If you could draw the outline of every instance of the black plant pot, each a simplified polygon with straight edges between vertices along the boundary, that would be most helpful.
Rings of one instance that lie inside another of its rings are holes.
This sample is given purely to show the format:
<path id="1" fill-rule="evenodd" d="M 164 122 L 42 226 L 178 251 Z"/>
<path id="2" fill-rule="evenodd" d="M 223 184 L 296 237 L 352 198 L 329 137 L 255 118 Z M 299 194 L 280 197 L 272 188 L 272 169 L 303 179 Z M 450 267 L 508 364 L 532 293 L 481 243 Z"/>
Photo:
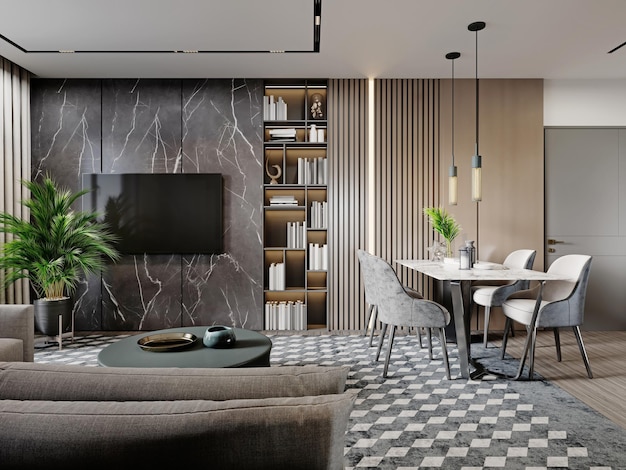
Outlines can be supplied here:
<path id="1" fill-rule="evenodd" d="M 63 298 L 65 299 L 54 300 L 38 299 L 34 301 L 34 305 L 35 323 L 38 331 L 47 336 L 55 336 L 59 334 L 59 315 L 62 316 L 62 333 L 68 330 L 71 325 L 73 307 L 71 298 Z"/>

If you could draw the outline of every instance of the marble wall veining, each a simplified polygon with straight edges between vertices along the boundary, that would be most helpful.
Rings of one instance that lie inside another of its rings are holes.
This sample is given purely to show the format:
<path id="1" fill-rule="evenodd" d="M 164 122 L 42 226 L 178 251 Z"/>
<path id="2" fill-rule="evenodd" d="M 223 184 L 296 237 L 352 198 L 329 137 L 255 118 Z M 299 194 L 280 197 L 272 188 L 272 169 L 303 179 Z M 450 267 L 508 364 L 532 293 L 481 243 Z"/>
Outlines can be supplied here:
<path id="1" fill-rule="evenodd" d="M 224 253 L 217 255 L 125 255 L 102 275 L 89 278 L 82 283 L 75 295 L 76 330 L 150 330 L 180 326 L 222 324 L 253 329 L 262 329 L 262 172 L 262 102 L 263 88 L 261 80 L 128 80 L 60 80 L 34 79 L 32 89 L 33 178 L 48 171 L 57 181 L 73 189 L 81 188 L 81 173 L 219 173 L 223 174 Z"/>

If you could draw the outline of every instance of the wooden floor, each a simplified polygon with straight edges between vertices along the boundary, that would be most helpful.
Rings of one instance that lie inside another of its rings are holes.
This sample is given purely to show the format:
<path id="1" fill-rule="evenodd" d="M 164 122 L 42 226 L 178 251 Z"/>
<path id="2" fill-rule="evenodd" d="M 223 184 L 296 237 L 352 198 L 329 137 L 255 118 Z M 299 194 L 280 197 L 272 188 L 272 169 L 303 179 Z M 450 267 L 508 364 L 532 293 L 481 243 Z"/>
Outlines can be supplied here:
<path id="1" fill-rule="evenodd" d="M 535 371 L 554 384 L 558 386 L 599 412 L 626 430 L 626 331 L 611 332 L 583 331 L 582 336 L 588 355 L 594 379 L 588 379 L 573 331 L 561 330 L 561 331 L 562 362 L 557 362 L 554 336 L 551 330 L 538 332 L 538 336 L 535 359 Z M 525 332 L 516 332 L 516 336 L 508 340 L 507 353 L 514 357 L 520 357 L 525 338 Z M 501 341 L 493 341 L 492 345 L 500 347 Z"/>

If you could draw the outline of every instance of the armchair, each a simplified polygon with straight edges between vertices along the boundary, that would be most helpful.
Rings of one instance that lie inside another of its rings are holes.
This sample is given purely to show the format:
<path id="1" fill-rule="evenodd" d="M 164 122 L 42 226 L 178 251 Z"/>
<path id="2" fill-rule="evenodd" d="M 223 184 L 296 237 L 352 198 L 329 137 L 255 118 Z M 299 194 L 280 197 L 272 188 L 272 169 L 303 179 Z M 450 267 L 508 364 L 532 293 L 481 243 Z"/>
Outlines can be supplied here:
<path id="1" fill-rule="evenodd" d="M 383 325 L 376 358 L 378 361 L 388 325 L 392 325 L 383 373 L 383 377 L 387 377 L 388 367 L 396 329 L 398 327 L 411 327 L 431 329 L 438 329 L 444 365 L 445 365 L 448 379 L 450 378 L 450 371 L 446 346 L 445 327 L 450 322 L 450 314 L 445 308 L 437 303 L 421 298 L 415 298 L 408 294 L 402 285 L 393 269 L 387 262 L 380 258 L 365 252 L 361 252 L 360 259 L 362 269 L 370 273 L 375 296 L 379 319 Z M 432 347 L 429 342 L 429 354 L 432 359 Z"/>
<path id="2" fill-rule="evenodd" d="M 545 281 L 533 289 L 520 291 L 513 294 L 504 302 L 502 306 L 506 319 L 502 348 L 502 357 L 504 357 L 507 343 L 507 334 L 513 320 L 526 326 L 528 333 L 517 377 L 521 377 L 527 353 L 529 357 L 529 379 L 533 376 L 536 335 L 537 328 L 552 328 L 554 332 L 557 354 L 557 361 L 561 361 L 560 339 L 558 329 L 564 327 L 572 327 L 585 365 L 588 377 L 593 377 L 586 351 L 579 328 L 583 324 L 585 299 L 591 263 L 591 256 L 573 254 L 563 256 L 555 260 L 546 272 L 558 274 L 565 279 L 559 280 Z"/>
<path id="3" fill-rule="evenodd" d="M 11 361 L 34 362 L 34 309 L 33 305 L 20 304 L 14 305 L 4 304 L 0 306 L 0 361 Z"/>
<path id="4" fill-rule="evenodd" d="M 511 294 L 520 290 L 528 289 L 529 281 L 522 280 L 516 281 L 505 281 L 499 282 L 495 281 L 493 284 L 485 285 L 480 284 L 472 286 L 473 295 L 472 299 L 475 304 L 484 307 L 484 317 L 483 346 L 487 349 L 488 337 L 488 330 L 490 318 L 490 311 L 492 307 L 500 307 L 502 304 Z M 507 256 L 503 263 L 504 266 L 512 268 L 532 269 L 536 254 L 535 250 L 524 249 L 514 251 Z"/>

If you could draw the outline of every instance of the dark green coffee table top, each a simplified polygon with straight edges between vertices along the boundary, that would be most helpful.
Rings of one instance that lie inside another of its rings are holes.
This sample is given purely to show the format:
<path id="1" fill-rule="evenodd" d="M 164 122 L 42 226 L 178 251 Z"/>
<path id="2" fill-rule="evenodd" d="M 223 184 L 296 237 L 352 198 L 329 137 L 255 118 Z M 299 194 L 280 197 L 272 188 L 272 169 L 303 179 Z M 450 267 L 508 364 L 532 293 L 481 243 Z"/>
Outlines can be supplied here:
<path id="1" fill-rule="evenodd" d="M 271 340 L 258 332 L 243 329 L 235 328 L 236 342 L 234 347 L 226 349 L 207 348 L 202 344 L 202 339 L 208 326 L 175 328 L 146 332 L 122 339 L 104 348 L 98 355 L 98 361 L 100 365 L 108 367 L 186 367 L 215 368 L 238 367 L 269 366 L 269 358 L 272 345 Z M 179 332 L 191 333 L 198 337 L 193 345 L 185 349 L 175 351 L 157 352 L 143 350 L 137 343 L 141 338 L 162 333 L 170 333 Z"/>

